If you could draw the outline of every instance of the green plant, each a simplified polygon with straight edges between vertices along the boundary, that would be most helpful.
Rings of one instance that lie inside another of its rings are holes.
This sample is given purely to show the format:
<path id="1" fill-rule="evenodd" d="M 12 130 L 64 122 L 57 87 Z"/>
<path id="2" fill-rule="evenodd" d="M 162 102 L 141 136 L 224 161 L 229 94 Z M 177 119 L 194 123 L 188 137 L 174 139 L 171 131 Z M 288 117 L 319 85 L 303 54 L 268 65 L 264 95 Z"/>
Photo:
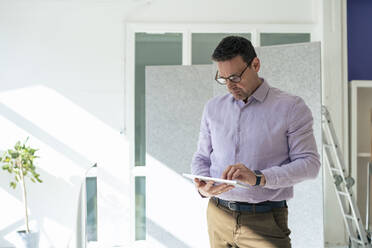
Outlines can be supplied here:
<path id="1" fill-rule="evenodd" d="M 0 156 L 0 163 L 3 163 L 2 169 L 8 171 L 9 173 L 14 175 L 14 181 L 10 181 L 10 188 L 11 186 L 14 190 L 19 182 L 22 188 L 23 194 L 23 199 L 25 211 L 26 232 L 30 232 L 28 220 L 26 187 L 25 182 L 25 177 L 29 177 L 33 183 L 37 182 L 41 183 L 40 175 L 35 171 L 34 160 L 39 157 L 35 155 L 37 150 L 26 145 L 28 137 L 25 142 L 21 143 L 20 141 L 16 142 L 14 149 L 10 149 L 6 150 L 1 158 Z"/>

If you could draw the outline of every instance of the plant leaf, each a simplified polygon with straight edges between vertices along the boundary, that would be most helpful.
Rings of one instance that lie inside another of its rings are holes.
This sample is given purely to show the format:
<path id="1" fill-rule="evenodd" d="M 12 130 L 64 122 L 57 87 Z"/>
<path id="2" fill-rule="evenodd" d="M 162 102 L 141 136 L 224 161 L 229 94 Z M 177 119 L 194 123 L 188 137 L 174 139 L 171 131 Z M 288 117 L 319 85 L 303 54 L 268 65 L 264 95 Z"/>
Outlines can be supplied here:
<path id="1" fill-rule="evenodd" d="M 12 152 L 11 153 L 10 152 L 11 158 L 15 159 L 18 158 L 19 154 L 18 152 Z"/>
<path id="2" fill-rule="evenodd" d="M 11 186 L 14 190 L 15 189 L 17 184 L 14 182 L 10 182 L 10 188 Z"/>
<path id="3" fill-rule="evenodd" d="M 35 158 L 39 158 L 35 154 L 38 149 L 30 148 L 32 147 L 26 145 L 27 140 L 28 142 L 29 136 L 24 142 L 19 141 L 18 140 L 14 146 L 14 149 L 9 149 L 3 153 L 3 154 L 0 158 L 0 162 L 5 163 L 0 165 L 2 169 L 7 171 L 15 176 L 15 180 L 11 181 L 10 187 L 15 188 L 17 183 L 21 181 L 21 176 L 23 173 L 23 177 L 29 177 L 32 182 L 42 182 L 39 177 L 40 175 L 36 172 L 36 168 L 33 162 Z"/>

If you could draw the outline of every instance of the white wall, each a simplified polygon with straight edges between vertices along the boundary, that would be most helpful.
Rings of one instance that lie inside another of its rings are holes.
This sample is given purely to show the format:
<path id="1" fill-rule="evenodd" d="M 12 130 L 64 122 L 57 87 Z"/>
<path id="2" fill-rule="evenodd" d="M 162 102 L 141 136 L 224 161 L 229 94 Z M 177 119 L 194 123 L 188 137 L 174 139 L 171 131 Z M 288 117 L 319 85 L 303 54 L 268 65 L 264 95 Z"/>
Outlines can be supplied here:
<path id="1" fill-rule="evenodd" d="M 40 185 L 30 185 L 29 197 L 32 218 L 37 220 L 42 233 L 42 247 L 65 247 L 75 224 L 75 216 L 77 209 L 77 200 L 80 184 L 86 169 L 94 162 L 98 162 L 99 211 L 100 233 L 99 238 L 114 244 L 123 242 L 125 235 L 117 235 L 129 232 L 129 194 L 127 164 L 128 151 L 124 137 L 119 134 L 124 127 L 124 88 L 123 81 L 124 41 L 123 4 L 92 4 L 81 2 L 77 3 L 56 1 L 31 1 L 27 2 L 1 1 L 0 6 L 0 107 L 1 111 L 0 132 L 0 151 L 29 135 L 33 144 L 40 149 L 39 170 L 44 183 Z M 1 210 L 0 217 L 0 246 L 10 245 L 12 232 L 17 229 L 23 216 L 21 211 L 11 211 L 11 214 Z M 7 181 L 8 175 L 1 172 L 0 194 L 3 203 L 1 209 L 10 211 L 16 207 L 21 209 L 20 194 L 9 189 Z"/>
<path id="2" fill-rule="evenodd" d="M 99 189 L 98 238 L 109 245 L 117 245 L 129 242 L 129 177 L 128 172 L 129 150 L 126 138 L 119 133 L 124 127 L 125 24 L 129 22 L 240 23 L 303 24 L 317 24 L 319 12 L 318 0 L 266 0 L 262 1 L 244 0 L 218 1 L 126 0 L 89 1 L 55 0 L 0 0 L 0 150 L 4 150 L 18 140 L 30 136 L 32 144 L 40 149 L 39 171 L 45 183 L 30 185 L 29 193 L 31 218 L 36 220 L 42 232 L 41 242 L 43 247 L 65 247 L 74 226 L 78 192 L 84 172 L 92 163 L 98 162 L 98 185 Z M 7 184 L 8 174 L 0 172 L 0 196 L 2 200 L 0 215 L 0 247 L 11 246 L 12 233 L 23 224 L 19 190 L 11 191 Z"/>
<path id="3" fill-rule="evenodd" d="M 152 4 L 148 4 L 143 7 L 137 8 L 135 12 L 131 12 L 126 19 L 134 22 L 139 21 L 150 22 L 154 21 L 159 22 L 212 22 L 243 23 L 286 24 L 290 23 L 307 24 L 316 22 L 317 12 L 316 6 L 312 0 L 283 0 L 279 1 L 271 0 L 256 1 L 248 0 L 232 0 L 227 3 L 225 0 L 203 1 L 191 0 L 193 1 L 151 0 L 147 0 Z"/>
<path id="4" fill-rule="evenodd" d="M 327 106 L 332 118 L 337 137 L 341 144 L 341 148 L 344 152 L 345 161 L 348 163 L 348 154 L 349 150 L 348 139 L 348 94 L 346 45 L 347 47 L 346 28 L 346 0 L 331 0 L 322 2 L 321 9 L 321 13 L 320 17 L 322 24 L 322 34 L 323 38 L 322 49 L 322 58 L 323 64 L 322 68 L 323 88 L 323 104 Z M 333 245 L 339 245 L 348 243 L 345 239 L 346 232 L 340 208 L 337 203 L 337 199 L 333 187 L 333 179 L 330 175 L 326 167 L 323 167 L 324 179 L 324 219 L 326 244 Z"/>

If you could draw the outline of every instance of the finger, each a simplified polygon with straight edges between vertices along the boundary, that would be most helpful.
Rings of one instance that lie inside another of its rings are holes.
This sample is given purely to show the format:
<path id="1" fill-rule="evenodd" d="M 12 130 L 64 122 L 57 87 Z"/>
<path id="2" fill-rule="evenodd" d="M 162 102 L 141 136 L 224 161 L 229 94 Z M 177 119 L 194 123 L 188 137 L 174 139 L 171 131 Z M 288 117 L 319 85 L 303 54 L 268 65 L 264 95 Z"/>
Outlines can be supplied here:
<path id="1" fill-rule="evenodd" d="M 204 187 L 206 184 L 206 182 L 202 180 L 197 179 L 198 182 L 196 186 L 198 188 Z"/>
<path id="2" fill-rule="evenodd" d="M 241 174 L 241 173 L 240 169 L 237 169 L 232 175 L 232 179 L 239 179 L 239 178 Z"/>
<path id="3" fill-rule="evenodd" d="M 225 188 L 231 186 L 228 184 L 222 183 L 224 184 L 220 184 L 216 186 L 212 186 L 214 187 L 211 189 L 213 192 L 222 192 Z"/>
<path id="4" fill-rule="evenodd" d="M 200 180 L 198 178 L 194 178 L 194 182 L 196 186 L 196 187 L 200 187 Z"/>
<path id="5" fill-rule="evenodd" d="M 213 185 L 213 190 L 215 190 L 219 191 L 226 187 L 226 186 L 230 186 L 228 184 L 222 183 L 214 186 Z"/>
<path id="6" fill-rule="evenodd" d="M 238 169 L 239 168 L 243 168 L 246 167 L 244 164 L 241 163 L 237 164 Z"/>
<path id="7" fill-rule="evenodd" d="M 224 192 L 228 191 L 234 188 L 234 186 L 232 185 L 226 184 L 221 190 Z"/>
<path id="8" fill-rule="evenodd" d="M 212 186 L 216 183 L 213 181 L 207 181 L 207 183 L 208 185 Z"/>
<path id="9" fill-rule="evenodd" d="M 231 190 L 235 188 L 233 185 L 231 185 L 227 186 L 224 190 L 224 192 L 230 191 Z"/>
<path id="10" fill-rule="evenodd" d="M 218 195 L 228 191 L 234 188 L 234 187 L 235 186 L 231 185 L 225 184 L 227 185 L 218 185 L 222 187 L 216 187 L 213 192 L 214 195 Z"/>
<path id="11" fill-rule="evenodd" d="M 218 185 L 214 185 L 209 187 L 208 190 L 209 193 L 213 195 L 219 194 L 220 190 L 221 191 L 223 187 L 222 186 L 224 185 L 219 184 Z"/>
<path id="12" fill-rule="evenodd" d="M 209 181 L 203 186 L 205 187 L 203 187 L 205 191 L 209 192 L 210 191 L 213 186 L 214 188 L 213 184 L 214 186 L 214 181 Z"/>
<path id="13" fill-rule="evenodd" d="M 238 168 L 235 167 L 231 168 L 227 175 L 227 179 L 230 180 L 232 180 L 232 176 L 235 172 L 237 169 Z"/>
<path id="14" fill-rule="evenodd" d="M 227 175 L 231 168 L 232 168 L 231 164 L 230 166 L 228 166 L 222 174 L 222 178 L 221 176 L 222 179 L 227 179 Z"/>

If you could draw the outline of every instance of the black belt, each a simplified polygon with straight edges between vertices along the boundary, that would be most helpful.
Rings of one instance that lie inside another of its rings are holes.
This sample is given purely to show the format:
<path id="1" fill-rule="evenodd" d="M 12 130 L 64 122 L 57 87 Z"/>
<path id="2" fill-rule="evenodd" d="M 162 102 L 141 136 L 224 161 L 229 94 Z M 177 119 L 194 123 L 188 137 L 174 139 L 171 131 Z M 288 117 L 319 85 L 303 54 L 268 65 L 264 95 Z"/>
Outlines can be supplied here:
<path id="1" fill-rule="evenodd" d="M 257 203 L 236 202 L 223 200 L 216 197 L 212 197 L 212 200 L 218 205 L 224 206 L 224 207 L 229 209 L 232 211 L 236 211 L 241 212 L 239 211 L 250 212 L 268 212 L 275 208 L 280 208 L 287 207 L 286 201 L 285 200 L 281 201 L 268 201 Z"/>

